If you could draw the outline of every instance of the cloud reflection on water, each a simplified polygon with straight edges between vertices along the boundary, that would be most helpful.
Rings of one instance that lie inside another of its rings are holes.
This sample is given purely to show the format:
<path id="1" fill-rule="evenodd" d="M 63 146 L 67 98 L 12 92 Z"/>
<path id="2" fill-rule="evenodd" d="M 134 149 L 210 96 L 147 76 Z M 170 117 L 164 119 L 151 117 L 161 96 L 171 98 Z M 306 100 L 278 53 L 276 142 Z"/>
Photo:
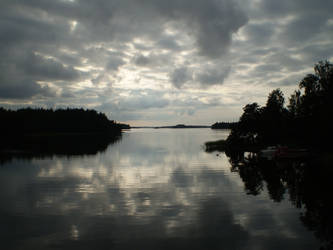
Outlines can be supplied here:
<path id="1" fill-rule="evenodd" d="M 9 249 L 18 249 L 22 246 L 27 249 L 49 249 L 53 247 L 59 247 L 63 249 L 89 249 L 93 246 L 102 249 L 134 249 L 138 247 L 144 249 L 313 249 L 316 243 L 312 235 L 301 226 L 298 217 L 298 212 L 287 202 L 273 203 L 266 192 L 254 197 L 245 195 L 242 182 L 237 174 L 230 172 L 230 165 L 225 155 L 218 156 L 205 153 L 200 147 L 206 140 L 223 134 L 217 135 L 206 129 L 198 130 L 166 130 L 143 132 L 135 130 L 124 136 L 121 142 L 108 148 L 105 153 L 89 156 L 68 158 L 64 157 L 26 161 L 15 160 L 1 167 L 0 183 L 2 204 L 0 215 L 2 223 L 0 231 Z"/>

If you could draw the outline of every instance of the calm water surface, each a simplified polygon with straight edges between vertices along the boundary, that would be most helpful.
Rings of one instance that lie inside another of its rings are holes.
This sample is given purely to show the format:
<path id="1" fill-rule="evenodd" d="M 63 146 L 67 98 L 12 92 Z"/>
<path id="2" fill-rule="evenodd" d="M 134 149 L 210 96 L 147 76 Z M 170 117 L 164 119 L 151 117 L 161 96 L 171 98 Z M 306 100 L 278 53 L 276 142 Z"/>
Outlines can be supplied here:
<path id="1" fill-rule="evenodd" d="M 205 141 L 227 138 L 228 131 L 213 131 L 209 129 L 134 129 L 123 135 L 122 140 L 108 147 L 106 151 L 87 156 L 56 156 L 44 158 L 16 159 L 2 163 L 0 167 L 0 229 L 1 249 L 294 249 L 318 249 L 319 244 L 313 234 L 304 227 L 299 218 L 301 210 L 292 205 L 287 196 L 280 202 L 273 202 L 265 189 L 256 196 L 247 194 L 239 174 L 231 171 L 231 166 L 225 154 L 206 153 L 202 147 Z"/>

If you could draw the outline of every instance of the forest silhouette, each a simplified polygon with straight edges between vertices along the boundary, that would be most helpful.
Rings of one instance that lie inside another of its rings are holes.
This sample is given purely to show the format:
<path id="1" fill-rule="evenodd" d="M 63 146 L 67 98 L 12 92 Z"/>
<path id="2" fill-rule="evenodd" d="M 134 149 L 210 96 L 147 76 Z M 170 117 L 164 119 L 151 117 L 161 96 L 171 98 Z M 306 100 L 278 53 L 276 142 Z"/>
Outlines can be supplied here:
<path id="1" fill-rule="evenodd" d="M 243 113 L 240 118 L 238 123 L 234 125 L 229 136 L 226 141 L 220 144 L 224 149 L 254 151 L 269 145 L 285 144 L 299 147 L 316 148 L 331 148 L 333 135 L 331 130 L 333 126 L 333 121 L 332 117 L 333 113 L 333 65 L 327 61 L 321 61 L 314 66 L 314 74 L 307 74 L 299 84 L 299 89 L 294 92 L 289 99 L 288 107 L 285 107 L 285 97 L 280 89 L 273 90 L 269 95 L 265 106 L 261 107 L 256 102 L 246 105 L 243 109 Z"/>
<path id="2" fill-rule="evenodd" d="M 38 109 L 27 108 L 15 110 L 8 110 L 0 107 L 0 132 L 1 136 L 0 149 L 3 152 L 23 151 L 25 154 L 30 153 L 53 154 L 91 154 L 105 149 L 109 143 L 114 142 L 121 136 L 122 129 L 129 128 L 129 125 L 117 123 L 107 118 L 105 114 L 93 110 L 75 109 Z"/>
<path id="3" fill-rule="evenodd" d="M 270 198 L 277 203 L 288 198 L 295 207 L 302 209 L 300 213 L 300 219 L 304 226 L 314 233 L 321 243 L 320 249 L 333 249 L 333 232 L 332 205 L 330 193 L 332 189 L 332 149 L 331 142 L 333 138 L 331 130 L 333 126 L 332 112 L 333 104 L 333 66 L 328 60 L 315 65 L 313 74 L 306 75 L 299 83 L 299 89 L 294 92 L 289 99 L 289 103 L 285 107 L 285 97 L 280 89 L 273 90 L 268 96 L 265 106 L 261 107 L 256 103 L 247 104 L 244 108 L 238 123 L 233 127 L 227 139 L 214 142 L 206 142 L 206 152 L 224 151 L 228 157 L 231 167 L 231 171 L 238 173 L 244 184 L 244 191 L 249 195 L 259 195 L 266 189 Z M 261 150 L 271 145 L 286 145 L 292 148 L 307 148 L 306 154 L 300 156 L 292 155 L 269 159 L 263 156 Z"/>

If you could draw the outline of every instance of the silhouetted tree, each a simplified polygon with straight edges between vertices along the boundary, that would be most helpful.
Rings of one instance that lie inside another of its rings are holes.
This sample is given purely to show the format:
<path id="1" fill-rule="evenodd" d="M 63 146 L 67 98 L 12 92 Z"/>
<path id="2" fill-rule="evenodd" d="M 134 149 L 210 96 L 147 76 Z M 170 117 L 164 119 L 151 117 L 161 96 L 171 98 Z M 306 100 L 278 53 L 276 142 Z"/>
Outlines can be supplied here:
<path id="1" fill-rule="evenodd" d="M 261 109 L 257 103 L 251 103 L 253 104 L 248 104 L 243 108 L 244 112 L 240 118 L 239 122 L 236 125 L 232 130 L 230 134 L 227 139 L 227 143 L 233 148 L 241 147 L 241 148 L 250 146 L 256 143 L 258 138 L 257 137 L 259 129 L 260 118 L 261 114 Z"/>
<path id="2" fill-rule="evenodd" d="M 291 118 L 295 118 L 299 116 L 300 115 L 301 99 L 301 91 L 297 90 L 290 96 L 289 101 L 288 108 Z"/>
<path id="3" fill-rule="evenodd" d="M 262 110 L 262 114 L 260 124 L 261 125 L 260 130 L 260 135 L 264 144 L 274 144 L 281 143 L 285 138 L 288 134 L 286 130 L 287 124 L 287 114 L 288 112 L 286 108 L 284 108 L 284 95 L 280 89 L 276 89 L 271 92 L 268 96 L 267 100 L 266 105 Z"/>
<path id="4" fill-rule="evenodd" d="M 232 130 L 227 140 L 228 147 L 242 149 L 249 148 L 285 143 L 300 144 L 310 146 L 320 147 L 324 145 L 324 142 L 331 142 L 333 135 L 330 130 L 333 126 L 333 65 L 327 61 L 316 64 L 314 68 L 315 74 L 308 74 L 299 84 L 300 89 L 294 92 L 289 99 L 288 109 L 284 107 L 284 95 L 280 89 L 276 89 L 269 93 L 265 107 L 259 107 L 258 103 L 247 104 L 243 109 L 244 111 L 240 118 L 239 122 Z"/>
<path id="5" fill-rule="evenodd" d="M 275 89 L 277 90 L 273 90 L 269 95 L 266 104 L 266 109 L 273 112 L 277 112 L 279 113 L 283 112 L 284 108 L 284 96 L 281 90 L 279 89 Z"/>

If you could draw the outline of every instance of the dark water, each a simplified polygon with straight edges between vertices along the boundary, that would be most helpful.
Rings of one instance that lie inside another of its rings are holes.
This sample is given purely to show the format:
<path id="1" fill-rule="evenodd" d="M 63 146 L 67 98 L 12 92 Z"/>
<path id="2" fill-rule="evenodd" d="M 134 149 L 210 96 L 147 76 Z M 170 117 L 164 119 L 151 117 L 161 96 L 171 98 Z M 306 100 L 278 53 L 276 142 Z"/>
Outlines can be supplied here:
<path id="1" fill-rule="evenodd" d="M 137 129 L 125 133 L 122 140 L 95 155 L 55 156 L 43 158 L 13 159 L 0 164 L 0 229 L 1 249 L 294 249 L 319 249 L 320 244 L 317 237 L 305 227 L 299 217 L 305 208 L 297 208 L 288 195 L 288 189 L 280 193 L 279 202 L 267 191 L 266 182 L 262 182 L 257 193 L 251 193 L 245 174 L 232 168 L 228 158 L 224 153 L 206 153 L 203 148 L 204 141 L 226 138 L 228 131 L 213 131 L 209 129 Z"/>

